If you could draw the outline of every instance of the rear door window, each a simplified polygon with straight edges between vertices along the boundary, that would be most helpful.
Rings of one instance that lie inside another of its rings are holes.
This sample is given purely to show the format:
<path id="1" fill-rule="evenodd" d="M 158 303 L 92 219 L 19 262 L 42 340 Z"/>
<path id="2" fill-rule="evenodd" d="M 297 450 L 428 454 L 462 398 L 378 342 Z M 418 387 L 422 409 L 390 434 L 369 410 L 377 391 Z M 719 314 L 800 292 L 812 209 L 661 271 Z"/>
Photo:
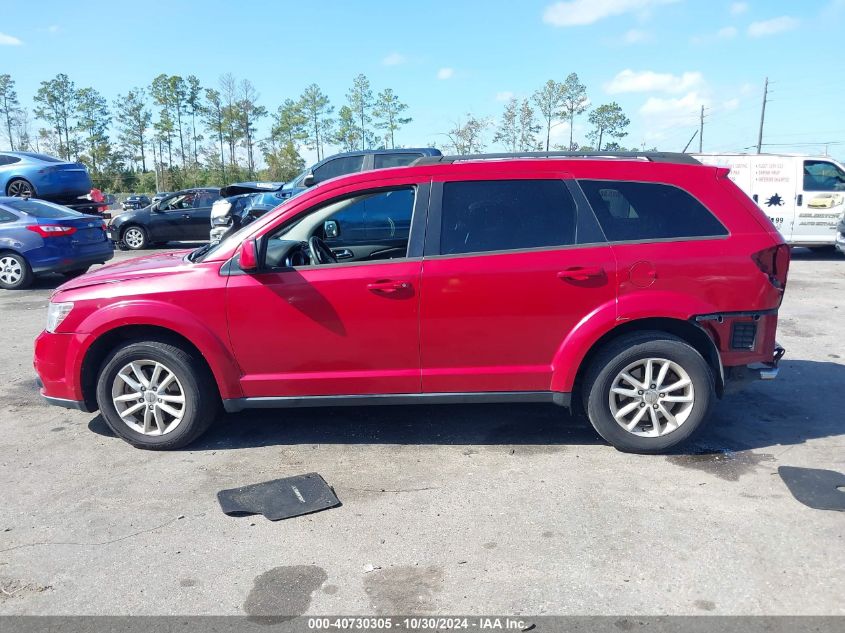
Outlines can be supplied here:
<path id="1" fill-rule="evenodd" d="M 342 157 L 330 160 L 321 166 L 315 169 L 313 173 L 317 183 L 339 176 L 355 172 L 361 171 L 364 159 L 363 155 L 350 156 Z"/>
<path id="2" fill-rule="evenodd" d="M 442 255 L 527 249 L 571 245 L 575 243 L 576 225 L 576 205 L 563 180 L 501 180 L 497 181 L 480 181 L 446 182 L 443 186 L 441 218 L 440 251 Z"/>
<path id="3" fill-rule="evenodd" d="M 422 157 L 422 153 L 407 153 L 385 154 L 376 154 L 374 157 L 374 169 L 387 168 L 393 167 L 406 166 L 418 159 Z"/>
<path id="4" fill-rule="evenodd" d="M 18 157 L 0 154 L 0 166 L 8 165 L 16 163 L 20 161 L 20 158 Z"/>
<path id="5" fill-rule="evenodd" d="M 578 180 L 580 185 L 593 209 L 606 236 L 609 241 L 638 241 L 726 236 L 728 232 L 718 219 L 700 202 L 687 192 L 675 186 L 657 183 L 591 180 Z"/>

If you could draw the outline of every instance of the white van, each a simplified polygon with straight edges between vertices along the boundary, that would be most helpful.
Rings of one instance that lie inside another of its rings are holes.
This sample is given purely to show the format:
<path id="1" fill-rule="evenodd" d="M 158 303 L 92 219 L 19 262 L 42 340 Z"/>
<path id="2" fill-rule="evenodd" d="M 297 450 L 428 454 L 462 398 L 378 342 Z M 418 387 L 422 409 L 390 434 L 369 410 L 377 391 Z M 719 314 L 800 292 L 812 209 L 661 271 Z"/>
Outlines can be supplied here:
<path id="1" fill-rule="evenodd" d="M 757 203 L 760 208 L 766 213 L 789 244 L 814 248 L 826 248 L 835 246 L 838 225 L 845 210 L 845 166 L 828 157 L 815 157 L 798 155 L 754 154 L 695 154 L 696 158 L 704 164 L 730 168 L 730 178 Z"/>

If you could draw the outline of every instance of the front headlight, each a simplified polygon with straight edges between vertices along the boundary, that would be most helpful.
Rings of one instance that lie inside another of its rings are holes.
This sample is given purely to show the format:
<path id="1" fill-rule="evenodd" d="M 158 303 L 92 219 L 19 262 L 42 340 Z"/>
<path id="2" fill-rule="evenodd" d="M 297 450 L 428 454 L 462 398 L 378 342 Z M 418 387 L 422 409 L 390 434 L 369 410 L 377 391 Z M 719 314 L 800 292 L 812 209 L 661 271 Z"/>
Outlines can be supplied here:
<path id="1" fill-rule="evenodd" d="M 67 302 L 55 303 L 51 302 L 48 306 L 46 332 L 54 333 L 61 323 L 71 311 L 74 305 L 73 302 Z"/>

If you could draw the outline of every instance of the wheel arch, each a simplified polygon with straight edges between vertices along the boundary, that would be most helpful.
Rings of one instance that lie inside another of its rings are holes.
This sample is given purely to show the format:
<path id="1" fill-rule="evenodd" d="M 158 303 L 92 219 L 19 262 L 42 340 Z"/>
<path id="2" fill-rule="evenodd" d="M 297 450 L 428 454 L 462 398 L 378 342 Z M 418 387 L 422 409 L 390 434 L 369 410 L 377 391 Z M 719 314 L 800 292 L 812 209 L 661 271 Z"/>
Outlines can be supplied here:
<path id="1" fill-rule="evenodd" d="M 673 335 L 686 342 L 699 352 L 708 364 L 713 374 L 717 396 L 722 397 L 724 389 L 724 371 L 716 344 L 705 330 L 694 321 L 667 317 L 646 317 L 622 322 L 605 333 L 595 340 L 581 359 L 573 380 L 572 391 L 580 391 L 584 377 L 593 360 L 605 346 L 623 336 L 640 331 L 658 331 Z"/>
<path id="2" fill-rule="evenodd" d="M 240 372 L 233 360 L 229 360 L 228 349 L 209 332 L 185 331 L 168 324 L 143 322 L 139 321 L 134 323 L 128 318 L 129 323 L 123 322 L 100 330 L 89 345 L 82 352 L 79 373 L 79 382 L 83 400 L 96 411 L 96 390 L 97 376 L 107 355 L 122 343 L 132 340 L 153 340 L 171 343 L 194 353 L 213 377 L 221 398 L 241 397 L 242 393 L 240 387 Z"/>

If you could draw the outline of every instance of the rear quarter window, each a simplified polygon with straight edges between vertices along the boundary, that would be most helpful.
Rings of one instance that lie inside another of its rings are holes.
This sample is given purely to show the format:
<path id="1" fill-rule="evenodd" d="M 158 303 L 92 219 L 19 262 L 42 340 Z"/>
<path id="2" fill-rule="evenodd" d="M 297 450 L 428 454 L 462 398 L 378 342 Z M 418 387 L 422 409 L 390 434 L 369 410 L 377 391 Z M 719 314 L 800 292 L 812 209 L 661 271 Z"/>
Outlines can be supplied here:
<path id="1" fill-rule="evenodd" d="M 4 209 L 0 208 L 0 224 L 5 223 L 12 222 L 18 219 L 15 215 L 8 211 Z"/>
<path id="2" fill-rule="evenodd" d="M 593 209 L 608 240 L 613 242 L 712 237 L 728 236 L 728 231 L 716 217 L 700 202 L 686 191 L 672 185 L 640 182 L 593 180 L 578 180 L 580 185 Z"/>

